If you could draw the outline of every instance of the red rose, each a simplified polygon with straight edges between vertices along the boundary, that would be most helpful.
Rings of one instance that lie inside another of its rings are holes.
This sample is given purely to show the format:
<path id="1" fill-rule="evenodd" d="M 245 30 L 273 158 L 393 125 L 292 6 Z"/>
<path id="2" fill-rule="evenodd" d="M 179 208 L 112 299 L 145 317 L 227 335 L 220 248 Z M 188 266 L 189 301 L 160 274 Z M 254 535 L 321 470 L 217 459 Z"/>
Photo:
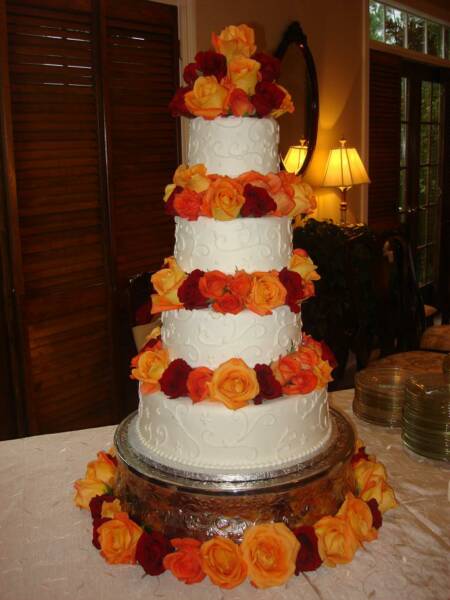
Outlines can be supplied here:
<path id="1" fill-rule="evenodd" d="M 226 57 L 219 53 L 212 51 L 199 51 L 194 58 L 198 69 L 202 72 L 204 76 L 215 76 L 220 84 L 221 79 L 227 75 L 227 64 Z"/>
<path id="2" fill-rule="evenodd" d="M 178 216 L 190 221 L 194 221 L 198 219 L 202 205 L 202 196 L 193 190 L 189 189 L 184 189 L 174 197 L 173 208 Z"/>
<path id="3" fill-rule="evenodd" d="M 261 396 L 256 403 L 260 405 L 262 398 L 268 399 L 272 399 L 282 396 L 282 391 L 281 384 L 276 379 L 271 369 L 268 365 L 261 364 L 257 364 L 254 366 L 260 390 L 260 394 L 257 396 Z"/>
<path id="4" fill-rule="evenodd" d="M 214 310 L 223 314 L 237 314 L 241 312 L 244 308 L 244 302 L 242 298 L 230 292 L 226 292 L 214 302 L 213 307 Z"/>
<path id="5" fill-rule="evenodd" d="M 379 509 L 378 503 L 376 499 L 372 497 L 367 503 L 372 514 L 373 522 L 373 526 L 375 529 L 379 529 L 381 527 L 382 523 L 382 515 L 380 510 Z"/>
<path id="6" fill-rule="evenodd" d="M 163 560 L 166 555 L 173 551 L 173 548 L 168 539 L 162 534 L 156 531 L 149 533 L 144 531 L 138 541 L 136 549 L 136 560 L 143 568 L 146 573 L 152 576 L 157 576 L 161 574 L 166 570 L 163 564 Z"/>
<path id="7" fill-rule="evenodd" d="M 201 308 L 206 308 L 208 305 L 208 300 L 201 292 L 199 288 L 199 280 L 205 273 L 199 269 L 196 269 L 191 272 L 178 289 L 178 297 L 186 309 L 191 310 Z"/>
<path id="8" fill-rule="evenodd" d="M 337 366 L 337 362 L 335 357 L 332 351 L 325 341 L 320 342 L 322 354 L 322 359 L 328 361 L 330 365 L 333 369 Z"/>
<path id="9" fill-rule="evenodd" d="M 285 302 L 290 308 L 292 312 L 296 313 L 300 312 L 299 302 L 303 297 L 303 280 L 299 273 L 290 270 L 284 267 L 279 274 L 279 280 L 286 289 L 287 293 Z"/>
<path id="10" fill-rule="evenodd" d="M 351 465 L 353 466 L 361 460 L 368 460 L 369 458 L 366 452 L 365 451 L 365 447 L 363 446 L 358 449 L 358 450 L 353 456 L 351 460 Z"/>
<path id="11" fill-rule="evenodd" d="M 96 496 L 90 500 L 89 506 L 93 520 L 101 518 L 101 511 L 103 502 L 110 502 L 114 501 L 115 497 L 111 495 L 107 494 L 102 494 L 104 495 Z"/>
<path id="12" fill-rule="evenodd" d="M 262 52 L 258 52 L 252 56 L 252 59 L 260 63 L 261 67 L 259 72 L 263 81 L 273 82 L 279 78 L 281 69 L 281 64 L 280 60 L 272 56 Z"/>
<path id="13" fill-rule="evenodd" d="M 176 186 L 172 192 L 164 206 L 165 212 L 167 215 L 172 216 L 177 216 L 178 214 L 175 208 L 174 201 L 175 203 L 175 196 L 183 191 L 183 188 L 180 186 Z"/>
<path id="14" fill-rule="evenodd" d="M 311 526 L 302 526 L 293 530 L 294 535 L 295 535 L 300 543 L 300 549 L 297 556 L 295 574 L 299 575 L 300 572 L 313 571 L 320 567 L 322 563 L 318 550 L 318 540 L 314 528 Z"/>
<path id="15" fill-rule="evenodd" d="M 164 372 L 159 382 L 162 391 L 170 398 L 177 398 L 181 396 L 188 396 L 187 383 L 187 379 L 189 374 L 192 369 L 183 359 L 176 359 L 170 363 L 168 367 Z"/>
<path id="16" fill-rule="evenodd" d="M 276 211 L 277 207 L 275 202 L 264 188 L 254 186 L 250 184 L 245 184 L 244 191 L 245 202 L 241 209 L 241 216 L 246 217 L 261 217 L 272 211 Z"/>
<path id="17" fill-rule="evenodd" d="M 92 543 L 96 548 L 100 550 L 100 544 L 98 538 L 98 528 L 103 524 L 112 519 L 98 517 L 100 518 L 94 518 L 93 521 L 93 528 Z"/>
<path id="18" fill-rule="evenodd" d="M 276 84 L 266 81 L 260 81 L 255 88 L 255 95 L 250 99 L 255 107 L 258 116 L 263 117 L 269 114 L 273 110 L 280 107 L 284 98 L 285 94 Z"/>
<path id="19" fill-rule="evenodd" d="M 199 75 L 198 70 L 198 66 L 195 62 L 193 63 L 189 63 L 184 69 L 183 74 L 183 78 L 189 87 L 192 87 Z"/>
<path id="20" fill-rule="evenodd" d="M 191 116 L 191 113 L 187 109 L 185 103 L 185 94 L 192 89 L 189 87 L 182 87 L 178 88 L 169 104 L 169 110 L 172 117 L 183 116 Z"/>

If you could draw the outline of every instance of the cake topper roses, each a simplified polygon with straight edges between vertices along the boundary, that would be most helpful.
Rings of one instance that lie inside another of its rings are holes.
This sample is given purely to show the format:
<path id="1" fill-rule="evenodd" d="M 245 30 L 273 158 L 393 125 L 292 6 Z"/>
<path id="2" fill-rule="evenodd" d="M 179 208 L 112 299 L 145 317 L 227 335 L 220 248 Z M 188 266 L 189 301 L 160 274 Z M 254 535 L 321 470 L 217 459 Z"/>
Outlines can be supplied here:
<path id="1" fill-rule="evenodd" d="M 210 120 L 220 117 L 233 116 L 240 117 L 247 116 L 260 118 L 270 116 L 276 118 L 287 112 L 291 113 L 295 110 L 291 97 L 286 89 L 276 83 L 280 73 L 280 61 L 270 55 L 256 51 L 254 31 L 246 25 L 232 26 L 225 27 L 219 35 L 212 33 L 211 39 L 214 50 L 198 52 L 193 63 L 189 63 L 184 69 L 183 76 L 186 85 L 177 90 L 169 106 L 172 116 L 201 117 Z"/>

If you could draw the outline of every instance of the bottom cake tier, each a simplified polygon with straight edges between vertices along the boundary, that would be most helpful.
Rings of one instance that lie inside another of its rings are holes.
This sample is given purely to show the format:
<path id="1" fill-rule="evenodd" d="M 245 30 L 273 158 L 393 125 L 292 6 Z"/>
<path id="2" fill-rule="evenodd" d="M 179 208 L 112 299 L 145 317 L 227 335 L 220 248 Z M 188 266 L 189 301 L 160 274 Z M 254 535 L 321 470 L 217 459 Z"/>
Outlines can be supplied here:
<path id="1" fill-rule="evenodd" d="M 143 457 L 185 474 L 204 474 L 211 478 L 237 475 L 256 476 L 277 468 L 287 467 L 314 455 L 326 446 L 331 432 L 326 387 L 308 394 L 287 396 L 267 401 L 260 405 L 252 404 L 234 411 L 219 403 L 203 401 L 194 405 L 189 398 L 171 399 L 160 392 L 149 395 L 140 395 L 139 413 L 130 432 L 130 443 Z"/>
<path id="2" fill-rule="evenodd" d="M 265 479 L 241 481 L 214 481 L 202 479 L 191 479 L 170 473 L 165 467 L 144 459 L 138 454 L 130 441 L 136 422 L 136 414 L 129 416 L 118 428 L 115 439 L 118 459 L 117 475 L 114 493 L 120 500 L 123 509 L 142 523 L 169 537 L 193 537 L 203 541 L 219 534 L 240 542 L 246 528 L 265 522 L 283 522 L 291 529 L 303 524 L 312 525 L 323 516 L 336 514 L 348 491 L 355 491 L 353 471 L 350 462 L 355 449 L 355 437 L 352 427 L 344 417 L 335 410 L 330 410 L 331 436 L 326 448 L 315 456 L 288 469 L 279 469 L 267 474 Z"/>

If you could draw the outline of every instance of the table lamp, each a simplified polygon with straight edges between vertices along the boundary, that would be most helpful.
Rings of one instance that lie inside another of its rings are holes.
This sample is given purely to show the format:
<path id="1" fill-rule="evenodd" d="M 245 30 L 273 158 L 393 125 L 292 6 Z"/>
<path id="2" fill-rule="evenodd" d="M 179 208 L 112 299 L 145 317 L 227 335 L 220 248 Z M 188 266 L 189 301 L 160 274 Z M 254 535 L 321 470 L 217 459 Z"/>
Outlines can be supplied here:
<path id="1" fill-rule="evenodd" d="M 286 171 L 290 173 L 298 174 L 305 160 L 308 151 L 308 147 L 306 139 L 301 139 L 299 145 L 290 146 L 285 156 L 282 160 L 283 165 Z"/>
<path id="2" fill-rule="evenodd" d="M 342 199 L 340 205 L 340 224 L 344 226 L 347 224 L 347 205 L 346 194 L 348 189 L 355 185 L 365 183 L 371 183 L 360 157 L 355 148 L 347 148 L 345 139 L 339 140 L 341 147 L 330 151 L 325 171 L 322 187 L 338 187 L 342 193 Z"/>

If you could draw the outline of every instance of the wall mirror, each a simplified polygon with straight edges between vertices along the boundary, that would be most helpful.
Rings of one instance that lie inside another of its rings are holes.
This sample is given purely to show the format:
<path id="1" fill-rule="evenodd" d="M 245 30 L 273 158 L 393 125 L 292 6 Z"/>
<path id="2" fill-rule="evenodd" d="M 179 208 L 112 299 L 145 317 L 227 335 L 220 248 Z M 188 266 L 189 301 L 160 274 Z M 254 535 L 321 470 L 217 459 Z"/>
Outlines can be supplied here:
<path id="1" fill-rule="evenodd" d="M 308 146 L 308 150 L 299 174 L 304 173 L 309 163 L 316 144 L 319 108 L 318 86 L 315 65 L 312 55 L 307 43 L 307 38 L 298 22 L 293 22 L 286 31 L 274 55 L 281 60 L 281 75 L 278 82 L 290 92 L 296 109 L 293 114 L 285 114 L 279 119 L 280 131 L 280 156 L 285 156 L 289 146 L 299 145 L 300 139 L 306 139 Z"/>

